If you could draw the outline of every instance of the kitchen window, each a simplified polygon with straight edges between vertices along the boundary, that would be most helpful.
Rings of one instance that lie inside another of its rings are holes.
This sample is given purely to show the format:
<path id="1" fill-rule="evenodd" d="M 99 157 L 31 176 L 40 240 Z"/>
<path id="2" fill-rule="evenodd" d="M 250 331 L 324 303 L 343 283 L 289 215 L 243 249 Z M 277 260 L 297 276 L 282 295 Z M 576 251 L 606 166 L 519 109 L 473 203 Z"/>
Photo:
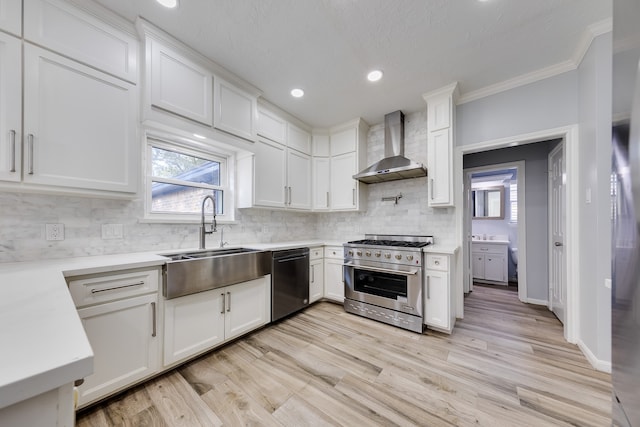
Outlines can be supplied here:
<path id="1" fill-rule="evenodd" d="M 200 220 L 202 201 L 207 194 L 215 198 L 216 215 L 219 220 L 233 220 L 232 191 L 229 184 L 229 155 L 216 152 L 208 147 L 191 147 L 187 144 L 175 143 L 149 138 L 147 146 L 147 173 L 145 197 L 145 216 L 147 220 L 163 222 L 191 222 Z M 214 206 L 208 201 L 205 207 L 205 215 L 210 218 Z"/>

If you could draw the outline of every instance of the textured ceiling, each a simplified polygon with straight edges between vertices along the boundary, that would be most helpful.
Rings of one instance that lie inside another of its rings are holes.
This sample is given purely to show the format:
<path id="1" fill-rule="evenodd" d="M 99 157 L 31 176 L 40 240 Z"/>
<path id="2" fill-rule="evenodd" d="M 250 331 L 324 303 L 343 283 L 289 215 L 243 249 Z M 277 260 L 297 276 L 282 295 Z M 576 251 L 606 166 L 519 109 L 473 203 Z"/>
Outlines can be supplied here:
<path id="1" fill-rule="evenodd" d="M 421 95 L 458 80 L 461 93 L 469 93 L 515 77 L 570 60 L 578 49 L 588 25 L 611 17 L 611 2 L 607 0 L 447 0 L 181 0 L 179 9 L 169 10 L 161 7 L 153 0 L 97 0 L 100 4 L 131 21 L 140 15 L 260 89 L 265 98 L 314 127 L 329 127 L 360 116 L 371 124 L 382 123 L 384 113 L 400 109 L 407 113 L 426 108 Z M 369 83 L 365 77 L 372 68 L 381 68 L 385 74 L 381 82 Z M 302 87 L 306 93 L 303 99 L 294 99 L 288 94 L 293 87 Z"/>

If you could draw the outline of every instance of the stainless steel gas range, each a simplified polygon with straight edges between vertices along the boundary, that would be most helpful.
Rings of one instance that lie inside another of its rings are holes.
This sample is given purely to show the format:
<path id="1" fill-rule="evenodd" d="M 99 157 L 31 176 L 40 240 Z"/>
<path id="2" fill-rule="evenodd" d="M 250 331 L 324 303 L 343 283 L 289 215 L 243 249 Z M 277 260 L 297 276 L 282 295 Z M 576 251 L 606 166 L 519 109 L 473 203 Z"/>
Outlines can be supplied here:
<path id="1" fill-rule="evenodd" d="M 344 272 L 345 294 L 344 307 L 347 312 L 355 314 L 416 332 L 421 333 L 423 326 L 423 258 L 422 247 L 433 244 L 433 236 L 368 235 L 362 240 L 354 241 L 344 244 Z"/>

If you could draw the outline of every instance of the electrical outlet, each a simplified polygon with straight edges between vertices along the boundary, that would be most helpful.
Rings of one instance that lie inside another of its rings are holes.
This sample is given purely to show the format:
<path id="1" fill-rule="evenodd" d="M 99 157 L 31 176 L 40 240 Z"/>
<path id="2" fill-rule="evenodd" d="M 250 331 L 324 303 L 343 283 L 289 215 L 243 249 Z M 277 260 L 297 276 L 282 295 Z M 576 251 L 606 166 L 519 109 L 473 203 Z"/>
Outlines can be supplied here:
<path id="1" fill-rule="evenodd" d="M 102 224 L 102 239 L 123 239 L 123 224 Z"/>
<path id="2" fill-rule="evenodd" d="M 64 224 L 45 224 L 45 237 L 47 241 L 60 241 L 64 240 Z"/>

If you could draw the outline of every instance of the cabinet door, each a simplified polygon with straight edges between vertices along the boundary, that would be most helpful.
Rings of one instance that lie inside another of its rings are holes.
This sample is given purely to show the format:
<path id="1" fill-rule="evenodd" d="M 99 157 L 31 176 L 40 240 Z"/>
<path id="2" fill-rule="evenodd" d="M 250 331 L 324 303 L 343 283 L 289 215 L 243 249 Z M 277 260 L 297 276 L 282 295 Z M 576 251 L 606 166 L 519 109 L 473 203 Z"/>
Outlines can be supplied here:
<path id="1" fill-rule="evenodd" d="M 506 278 L 504 273 L 505 267 L 505 257 L 500 255 L 488 254 L 485 257 L 485 270 L 484 279 L 501 282 L 506 282 Z"/>
<path id="2" fill-rule="evenodd" d="M 330 157 L 330 141 L 328 135 L 314 134 L 312 138 L 312 152 L 313 156 L 324 157 Z"/>
<path id="3" fill-rule="evenodd" d="M 308 155 L 289 149 L 287 157 L 287 180 L 289 191 L 288 207 L 298 209 L 311 209 L 311 159 Z"/>
<path id="4" fill-rule="evenodd" d="M 287 142 L 288 147 L 309 155 L 311 154 L 311 135 L 307 132 L 289 123 L 288 125 Z"/>
<path id="5" fill-rule="evenodd" d="M 255 145 L 254 174 L 254 203 L 256 206 L 279 207 L 285 207 L 286 179 L 286 158 L 285 156 L 286 148 L 282 145 L 272 142 L 259 139 Z"/>
<path id="6" fill-rule="evenodd" d="M 0 29 L 11 33 L 17 36 L 22 36 L 22 0 L 3 0 L 0 4 Z"/>
<path id="7" fill-rule="evenodd" d="M 322 298 L 324 294 L 324 263 L 322 259 L 318 259 L 310 262 L 310 276 L 309 293 L 310 303 L 314 302 Z"/>
<path id="8" fill-rule="evenodd" d="M 216 76 L 214 83 L 214 127 L 221 130 L 251 141 L 255 140 L 255 134 L 257 111 L 257 98 L 247 93 L 231 84 Z"/>
<path id="9" fill-rule="evenodd" d="M 11 181 L 21 181 L 21 148 L 22 128 L 21 123 L 22 117 L 21 72 L 21 44 L 20 40 L 0 32 L 0 180 Z"/>
<path id="10" fill-rule="evenodd" d="M 270 111 L 263 109 L 259 109 L 258 113 L 257 130 L 257 134 L 263 137 L 282 144 L 286 144 L 286 138 L 287 122 L 283 119 Z"/>
<path id="11" fill-rule="evenodd" d="M 357 207 L 356 194 L 356 181 L 351 177 L 358 171 L 355 171 L 356 165 L 356 155 L 354 151 L 353 152 L 331 158 L 330 173 L 330 202 L 332 210 L 351 210 Z"/>
<path id="12" fill-rule="evenodd" d="M 159 108 L 209 126 L 213 125 L 213 91 L 212 87 L 213 75 L 205 68 L 170 48 L 165 46 L 153 39 L 149 39 L 150 58 L 150 101 L 152 105 Z"/>
<path id="13" fill-rule="evenodd" d="M 166 366 L 185 359 L 204 350 L 211 348 L 224 341 L 224 311 L 225 295 L 224 288 L 189 295 L 164 301 L 164 365 Z"/>
<path id="14" fill-rule="evenodd" d="M 473 278 L 484 279 L 485 277 L 485 254 L 472 253 L 472 270 Z"/>
<path id="15" fill-rule="evenodd" d="M 429 179 L 429 186 L 428 191 L 429 195 L 428 200 L 429 206 L 437 206 L 444 207 L 453 205 L 452 180 L 452 152 L 451 129 L 449 128 L 434 132 L 429 132 L 427 143 L 427 148 Z"/>
<path id="16" fill-rule="evenodd" d="M 24 90 L 24 182 L 94 190 L 100 190 L 135 193 L 137 189 L 137 175 L 140 168 L 138 142 L 136 138 L 137 126 L 137 99 L 135 86 L 111 76 L 31 45 L 24 44 L 25 77 Z"/>
<path id="17" fill-rule="evenodd" d="M 271 321 L 271 275 L 247 282 L 223 288 L 227 299 L 225 313 L 225 339 L 229 340 L 268 323 Z"/>
<path id="18" fill-rule="evenodd" d="M 354 126 L 341 131 L 332 133 L 330 137 L 330 146 L 331 156 L 338 156 L 357 151 L 358 129 Z"/>
<path id="19" fill-rule="evenodd" d="M 313 201 L 312 208 L 315 210 L 325 210 L 329 209 L 330 203 L 330 159 L 327 157 L 317 157 L 313 159 L 312 177 L 313 189 L 312 193 Z"/>
<path id="20" fill-rule="evenodd" d="M 450 314 L 449 309 L 450 305 L 449 276 L 447 272 L 426 270 L 426 274 L 424 298 L 425 315 L 424 319 L 424 323 L 434 327 L 448 330 L 450 327 Z"/>
<path id="21" fill-rule="evenodd" d="M 344 289 L 343 264 L 343 260 L 325 259 L 325 297 L 334 300 L 341 302 L 344 302 Z"/>
<path id="22" fill-rule="evenodd" d="M 156 333 L 157 317 L 157 293 L 142 296 L 94 306 L 77 310 L 94 353 L 94 373 L 86 378 L 84 383 L 79 388 L 79 405 L 83 406 L 104 396 L 118 389 L 123 388 L 157 371 L 159 367 L 159 338 Z"/>

